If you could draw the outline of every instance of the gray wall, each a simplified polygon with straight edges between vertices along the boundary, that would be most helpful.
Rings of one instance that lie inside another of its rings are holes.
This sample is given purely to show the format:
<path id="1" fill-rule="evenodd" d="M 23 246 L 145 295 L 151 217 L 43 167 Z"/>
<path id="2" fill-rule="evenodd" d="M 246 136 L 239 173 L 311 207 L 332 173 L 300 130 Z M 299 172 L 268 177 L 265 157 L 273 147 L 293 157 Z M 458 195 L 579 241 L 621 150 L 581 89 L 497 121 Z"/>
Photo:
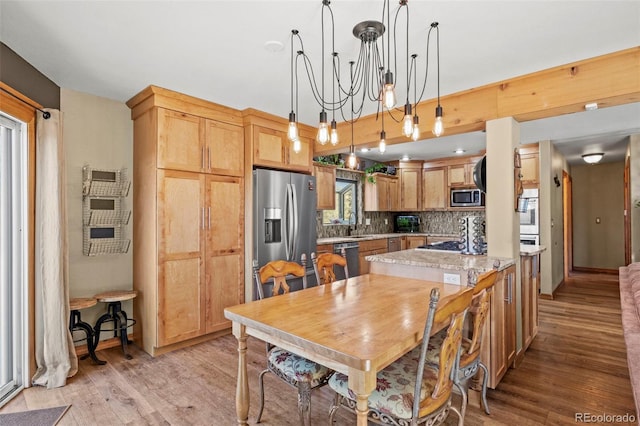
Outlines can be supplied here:
<path id="1" fill-rule="evenodd" d="M 40 104 L 45 108 L 60 109 L 60 87 L 58 86 L 12 50 L 7 46 L 0 42 L 0 81 L 1 81 Z"/>
<path id="2" fill-rule="evenodd" d="M 624 162 L 617 162 L 592 165 L 572 166 L 572 172 L 573 240 L 573 267 L 579 267 L 609 269 L 616 269 L 624 264 Z"/>

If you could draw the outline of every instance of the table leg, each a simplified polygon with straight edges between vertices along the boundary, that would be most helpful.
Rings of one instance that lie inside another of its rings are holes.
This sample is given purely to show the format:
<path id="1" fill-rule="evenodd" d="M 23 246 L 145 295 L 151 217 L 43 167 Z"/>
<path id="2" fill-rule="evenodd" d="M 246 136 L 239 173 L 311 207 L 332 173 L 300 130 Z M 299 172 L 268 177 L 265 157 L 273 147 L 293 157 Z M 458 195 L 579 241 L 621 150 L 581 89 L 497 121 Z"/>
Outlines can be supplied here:
<path id="1" fill-rule="evenodd" d="M 249 394 L 249 389 L 247 371 L 247 362 L 246 358 L 247 346 L 247 336 L 245 327 L 237 323 L 233 323 L 233 333 L 238 341 L 238 371 L 236 395 L 236 405 L 237 421 L 238 425 L 248 425 L 248 417 L 250 401 Z"/>
<path id="2" fill-rule="evenodd" d="M 348 374 L 349 378 L 348 386 L 356 395 L 356 402 L 357 426 L 367 426 L 368 422 L 368 414 L 369 410 L 368 405 L 368 398 L 371 392 L 375 389 L 376 383 L 376 371 L 365 371 L 350 369 Z"/>
<path id="3" fill-rule="evenodd" d="M 357 394 L 356 399 L 357 397 L 357 405 L 356 409 L 357 419 L 357 426 L 367 426 L 368 422 L 368 395 Z"/>

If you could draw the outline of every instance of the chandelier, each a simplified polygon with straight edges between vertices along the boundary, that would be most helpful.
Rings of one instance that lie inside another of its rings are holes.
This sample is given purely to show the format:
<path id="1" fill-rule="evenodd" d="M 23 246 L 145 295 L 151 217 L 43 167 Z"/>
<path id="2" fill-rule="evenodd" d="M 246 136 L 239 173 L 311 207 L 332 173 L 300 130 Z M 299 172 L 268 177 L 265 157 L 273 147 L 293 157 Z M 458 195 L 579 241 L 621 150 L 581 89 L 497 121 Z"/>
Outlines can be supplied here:
<path id="1" fill-rule="evenodd" d="M 291 31 L 291 110 L 289 117 L 288 137 L 297 153 L 301 148 L 297 125 L 297 111 L 300 74 L 306 75 L 314 99 L 320 107 L 319 120 L 316 141 L 322 145 L 329 143 L 335 146 L 339 143 L 336 116 L 351 124 L 351 142 L 349 164 L 355 164 L 355 154 L 353 136 L 353 125 L 362 115 L 367 103 L 376 103 L 376 119 L 380 116 L 381 126 L 379 150 L 382 154 L 386 148 L 386 134 L 384 129 L 385 113 L 392 121 L 401 124 L 403 136 L 415 141 L 420 137 L 418 106 L 425 92 L 429 67 L 429 49 L 432 31 L 436 34 L 437 84 L 437 104 L 432 132 L 436 137 L 444 133 L 442 118 L 443 111 L 440 101 L 439 48 L 439 28 L 437 22 L 431 23 L 427 34 L 424 76 L 418 87 L 417 53 L 409 54 L 409 17 L 408 0 L 400 0 L 392 25 L 389 0 L 383 0 L 382 21 L 366 20 L 355 25 L 352 32 L 355 37 L 360 40 L 360 49 L 356 59 L 349 61 L 349 78 L 343 78 L 341 71 L 341 57 L 335 49 L 335 37 L 334 18 L 330 0 L 322 0 L 321 25 L 322 36 L 320 81 L 318 81 L 311 61 L 305 50 L 301 34 L 296 28 Z M 325 50 L 325 16 L 330 17 L 330 59 Z M 406 50 L 404 58 L 398 51 L 397 45 L 402 39 L 397 36 L 404 21 Z M 397 71 L 398 61 L 404 61 L 406 68 L 405 80 L 401 83 Z M 405 96 L 404 108 L 397 107 L 398 93 Z M 325 78 L 327 73 L 325 68 L 329 68 L 330 83 L 326 85 Z M 326 59 L 330 60 L 330 67 L 325 66 Z M 299 49 L 293 49 L 296 41 Z M 328 113 L 332 115 L 328 123 Z"/>

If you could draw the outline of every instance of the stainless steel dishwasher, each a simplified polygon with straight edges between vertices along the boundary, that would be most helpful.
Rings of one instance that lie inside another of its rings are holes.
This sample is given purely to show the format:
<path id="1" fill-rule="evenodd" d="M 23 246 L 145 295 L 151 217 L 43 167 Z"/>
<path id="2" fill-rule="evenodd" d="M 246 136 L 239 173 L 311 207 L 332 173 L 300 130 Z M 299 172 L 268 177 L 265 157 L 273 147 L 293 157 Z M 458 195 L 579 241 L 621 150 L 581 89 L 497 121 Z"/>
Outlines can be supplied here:
<path id="1" fill-rule="evenodd" d="M 392 238 L 388 238 L 388 252 L 393 252 L 402 250 L 401 249 L 401 237 L 390 237 Z"/>
<path id="2" fill-rule="evenodd" d="M 343 243 L 334 244 L 334 253 L 341 254 L 341 250 L 344 248 L 347 262 L 349 277 L 354 277 L 359 275 L 359 258 L 358 254 L 359 248 L 359 244 L 356 242 L 347 242 Z M 343 269 L 338 267 L 335 270 L 336 279 L 340 280 L 345 278 Z"/>

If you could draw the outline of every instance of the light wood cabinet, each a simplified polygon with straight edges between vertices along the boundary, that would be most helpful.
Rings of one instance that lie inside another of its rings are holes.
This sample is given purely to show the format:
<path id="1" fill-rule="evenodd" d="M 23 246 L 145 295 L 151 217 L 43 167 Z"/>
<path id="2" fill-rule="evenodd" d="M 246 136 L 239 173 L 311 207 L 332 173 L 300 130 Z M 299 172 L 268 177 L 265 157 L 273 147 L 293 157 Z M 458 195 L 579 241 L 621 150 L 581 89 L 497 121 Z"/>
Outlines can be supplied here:
<path id="1" fill-rule="evenodd" d="M 421 198 L 422 192 L 421 188 L 422 184 L 422 174 L 421 163 L 412 163 L 410 167 L 401 162 L 401 168 L 399 168 L 400 182 L 400 188 L 399 197 L 400 203 L 399 210 L 404 211 L 419 211 L 421 207 Z"/>
<path id="2" fill-rule="evenodd" d="M 388 240 L 386 239 L 368 240 L 359 242 L 359 249 L 358 253 L 359 257 L 359 274 L 361 275 L 368 274 L 370 270 L 370 262 L 365 259 L 365 257 L 371 255 L 387 253 L 388 249 Z"/>
<path id="3" fill-rule="evenodd" d="M 244 143 L 243 130 L 241 126 L 218 122 L 193 115 L 163 108 L 157 108 L 158 132 L 157 168 L 167 169 L 242 176 L 244 157 Z"/>
<path id="4" fill-rule="evenodd" d="M 537 334 L 538 330 L 538 308 L 539 286 L 539 275 L 540 271 L 539 267 L 539 255 L 521 256 L 521 300 L 522 322 L 522 350 L 525 352 Z"/>
<path id="5" fill-rule="evenodd" d="M 424 236 L 406 236 L 406 249 L 412 249 L 426 244 L 426 237 Z"/>
<path id="6" fill-rule="evenodd" d="M 515 265 L 500 272 L 496 281 L 491 298 L 489 312 L 485 326 L 481 351 L 481 359 L 489 370 L 488 386 L 494 390 L 515 358 L 516 352 L 516 300 L 515 277 L 516 269 Z"/>
<path id="7" fill-rule="evenodd" d="M 335 191 L 336 175 L 336 166 L 326 165 L 314 164 L 314 175 L 316 178 L 317 210 L 334 210 L 336 197 Z"/>
<path id="8" fill-rule="evenodd" d="M 448 204 L 447 199 L 447 169 L 444 167 L 434 168 L 424 169 L 422 172 L 422 210 L 445 210 Z"/>
<path id="9" fill-rule="evenodd" d="M 153 356 L 229 332 L 231 325 L 223 316 L 224 308 L 244 301 L 244 150 L 244 135 L 241 112 L 206 101 L 156 87 L 150 86 L 127 102 L 134 120 L 133 283 L 139 295 L 134 301 L 134 339 L 147 352 Z"/>
<path id="10" fill-rule="evenodd" d="M 282 170 L 296 171 L 311 174 L 312 170 L 313 140 L 309 132 L 299 127 L 300 135 L 301 149 L 299 153 L 294 152 L 292 143 L 287 139 L 287 132 L 288 120 L 253 109 L 248 109 L 243 112 L 245 129 L 245 138 L 249 143 L 248 149 L 252 158 L 252 165 L 267 167 Z"/>
<path id="11" fill-rule="evenodd" d="M 399 209 L 398 198 L 398 178 L 395 176 L 390 176 L 377 173 L 373 175 L 376 183 L 365 181 L 364 190 L 364 211 L 396 211 Z"/>
<path id="12" fill-rule="evenodd" d="M 520 155 L 521 161 L 521 170 L 520 172 L 522 176 L 521 179 L 523 185 L 532 186 L 537 186 L 539 183 L 539 155 L 536 151 L 531 153 L 523 153 Z"/>
<path id="13" fill-rule="evenodd" d="M 318 244 L 316 248 L 316 254 L 327 253 L 333 253 L 333 244 Z"/>
<path id="14" fill-rule="evenodd" d="M 474 164 L 468 163 L 452 165 L 448 166 L 448 182 L 449 186 L 474 186 L 473 175 Z"/>

